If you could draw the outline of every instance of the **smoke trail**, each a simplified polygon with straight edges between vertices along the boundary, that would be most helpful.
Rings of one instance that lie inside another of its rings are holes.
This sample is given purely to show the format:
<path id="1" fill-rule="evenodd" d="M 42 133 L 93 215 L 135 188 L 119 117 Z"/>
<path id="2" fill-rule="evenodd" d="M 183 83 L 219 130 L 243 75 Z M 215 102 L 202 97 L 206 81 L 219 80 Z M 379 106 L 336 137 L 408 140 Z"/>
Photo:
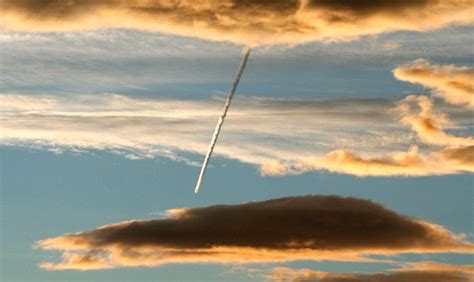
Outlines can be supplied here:
<path id="1" fill-rule="evenodd" d="M 223 124 L 229 108 L 242 74 L 245 68 L 251 50 L 250 48 L 246 48 L 239 67 L 227 98 L 222 112 L 217 123 L 210 145 L 207 153 L 204 160 L 197 182 L 195 189 L 195 193 L 198 193 L 201 183 L 206 171 L 210 158 L 212 154 L 221 130 Z"/>

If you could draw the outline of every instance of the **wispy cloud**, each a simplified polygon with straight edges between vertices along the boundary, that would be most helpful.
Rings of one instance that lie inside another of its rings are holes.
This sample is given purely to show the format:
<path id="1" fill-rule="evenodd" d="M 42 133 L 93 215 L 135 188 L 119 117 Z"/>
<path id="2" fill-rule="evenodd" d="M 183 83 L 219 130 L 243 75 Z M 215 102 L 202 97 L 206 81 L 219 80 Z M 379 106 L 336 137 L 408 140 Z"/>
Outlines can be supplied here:
<path id="1" fill-rule="evenodd" d="M 134 266 L 154 266 L 169 263 L 230 263 L 271 262 L 301 260 L 371 261 L 370 255 L 389 255 L 405 253 L 474 253 L 474 245 L 464 239 L 463 235 L 453 233 L 441 226 L 419 219 L 408 217 L 386 209 L 380 205 L 367 200 L 334 196 L 298 196 L 234 205 L 221 205 L 198 208 L 168 210 L 168 218 L 146 221 L 128 221 L 100 227 L 94 230 L 68 234 L 39 241 L 35 246 L 47 250 L 57 250 L 63 252 L 62 261 L 55 263 L 50 262 L 41 264 L 42 268 L 53 270 L 70 269 L 82 270 Z"/>
<path id="2" fill-rule="evenodd" d="M 182 35 L 220 41 L 227 41 L 249 45 L 283 43 L 294 44 L 316 40 L 347 40 L 363 35 L 402 30 L 422 31 L 444 27 L 451 24 L 471 24 L 470 1 L 428 1 L 424 0 L 410 1 L 368 2 L 351 4 L 346 1 L 314 1 L 310 0 L 274 1 L 224 1 L 209 0 L 197 2 L 184 0 L 174 1 L 136 1 L 112 0 L 69 2 L 47 1 L 22 1 L 8 0 L 2 2 L 2 29 L 34 31 L 81 30 L 95 28 L 107 28 L 111 27 L 134 28 Z"/>
<path id="3" fill-rule="evenodd" d="M 391 111 L 396 105 L 391 101 L 362 99 L 323 101 L 311 100 L 246 98 L 237 100 L 232 110 L 219 146 L 215 153 L 220 156 L 259 166 L 264 174 L 285 174 L 315 170 L 323 170 L 360 175 L 422 175 L 456 173 L 470 168 L 469 162 L 463 161 L 460 168 L 457 162 L 447 162 L 447 156 L 454 157 L 458 154 L 438 153 L 439 149 L 422 148 L 419 152 L 415 147 L 407 153 L 401 152 L 417 142 L 417 138 L 398 122 L 398 111 Z M 2 130 L 0 134 L 0 142 L 5 145 L 22 146 L 60 150 L 105 150 L 123 155 L 129 159 L 150 158 L 162 156 L 194 164 L 198 160 L 191 154 L 204 154 L 207 148 L 215 117 L 220 111 L 221 101 L 134 98 L 118 95 L 62 96 L 34 96 L 10 94 L 1 94 Z M 470 124 L 470 115 L 456 110 L 453 114 L 453 123 Z M 350 153 L 349 148 L 359 154 Z"/>
<path id="4" fill-rule="evenodd" d="M 302 161 L 295 161 L 289 160 L 285 162 L 272 161 L 262 164 L 260 170 L 263 175 L 275 175 L 298 174 L 308 171 L 325 170 L 332 172 L 352 174 L 359 176 L 410 176 L 437 175 L 464 172 L 474 172 L 474 138 L 470 136 L 457 136 L 447 133 L 446 128 L 455 126 L 444 113 L 436 111 L 432 100 L 425 96 L 417 96 L 411 95 L 398 102 L 395 110 L 401 115 L 400 122 L 413 130 L 424 144 L 446 147 L 440 151 L 431 150 L 431 152 L 423 155 L 419 153 L 418 146 L 411 146 L 407 153 L 399 152 L 386 154 L 385 156 L 367 157 L 342 149 L 335 150 L 323 156 L 310 157 Z M 442 94 L 437 93 L 453 104 L 470 104 L 473 97 L 471 77 L 472 69 L 465 67 L 458 68 L 451 65 L 445 66 L 431 66 L 424 60 L 417 60 L 412 63 L 394 70 L 395 77 L 403 80 L 419 82 L 425 85 L 443 90 Z M 410 75 L 416 77 L 411 80 Z M 472 116 L 472 112 L 467 115 Z"/>
<path id="5" fill-rule="evenodd" d="M 410 63 L 401 66 L 393 70 L 394 76 L 400 80 L 416 84 L 420 84 L 426 87 L 434 90 L 433 94 L 443 98 L 448 102 L 457 105 L 464 105 L 474 110 L 474 86 L 473 82 L 474 74 L 474 68 L 465 66 L 445 65 L 440 65 L 432 64 L 425 59 L 418 59 Z"/>
<path id="6" fill-rule="evenodd" d="M 397 109 L 401 115 L 401 123 L 408 126 L 417 133 L 418 137 L 424 142 L 428 144 L 448 146 L 467 146 L 474 145 L 474 137 L 460 137 L 451 135 L 445 132 L 444 127 L 453 126 L 445 114 L 438 112 L 433 109 L 433 102 L 427 96 L 409 96 L 398 103 Z"/>
<path id="7" fill-rule="evenodd" d="M 215 117 L 221 109 L 221 100 L 142 99 L 116 95 L 65 96 L 37 96 L 1 94 L 2 127 L 1 138 L 2 143 L 15 145 L 28 144 L 61 146 L 65 148 L 101 149 L 130 151 L 141 157 L 154 157 L 160 155 L 160 150 L 168 150 L 176 153 L 180 152 L 205 153 L 209 137 L 212 132 Z M 385 133 L 384 128 L 395 117 L 386 112 L 392 107 L 392 102 L 376 100 L 313 101 L 301 100 L 245 98 L 236 102 L 232 111 L 219 147 L 215 152 L 219 155 L 240 160 L 244 162 L 258 164 L 265 160 L 279 159 L 288 156 L 295 157 L 304 148 L 316 154 L 332 147 L 349 146 L 362 149 L 369 143 L 375 147 L 384 144 L 391 147 L 411 141 L 409 137 L 404 137 L 403 128 L 399 128 L 399 132 Z M 378 116 L 379 124 L 370 125 L 371 117 Z M 358 134 L 367 126 L 371 130 L 365 134 Z"/>
<path id="8" fill-rule="evenodd" d="M 472 165 L 472 155 L 474 151 L 474 146 L 457 149 L 447 149 L 440 152 L 435 152 L 425 155 L 419 154 L 417 146 L 412 146 L 408 152 L 389 153 L 385 156 L 379 157 L 364 157 L 343 149 L 333 151 L 325 155 L 317 157 L 311 157 L 302 161 L 285 163 L 274 161 L 261 164 L 260 171 L 262 175 L 276 175 L 299 174 L 311 171 L 325 170 L 330 172 L 355 175 L 358 176 L 415 176 L 438 175 L 453 174 L 463 172 L 474 172 L 474 168 Z M 461 157 L 456 150 L 461 150 L 467 154 Z"/>
<path id="9" fill-rule="evenodd" d="M 238 62 L 239 46 L 134 30 L 108 29 L 107 30 L 55 33 L 0 32 L 2 59 L 0 66 L 0 92 L 64 94 L 75 94 L 109 92 L 149 94 L 154 95 L 159 94 L 203 96 L 215 90 L 225 91 L 230 77 L 234 74 L 234 67 Z M 400 84 L 385 78 L 385 72 L 406 61 L 423 56 L 451 61 L 468 61 L 473 55 L 474 29 L 457 27 L 428 33 L 396 33 L 373 37 L 366 37 L 357 41 L 328 44 L 320 43 L 305 44 L 292 48 L 281 46 L 254 49 L 252 57 L 256 59 L 249 69 L 251 75 L 244 79 L 247 89 L 256 95 L 290 96 L 306 94 L 317 96 L 358 95 L 366 97 L 391 97 L 395 91 L 402 91 Z M 399 42 L 400 48 L 394 50 L 395 42 Z M 261 85 L 273 85 L 269 94 L 269 88 Z M 393 46 L 388 51 L 384 45 Z"/>

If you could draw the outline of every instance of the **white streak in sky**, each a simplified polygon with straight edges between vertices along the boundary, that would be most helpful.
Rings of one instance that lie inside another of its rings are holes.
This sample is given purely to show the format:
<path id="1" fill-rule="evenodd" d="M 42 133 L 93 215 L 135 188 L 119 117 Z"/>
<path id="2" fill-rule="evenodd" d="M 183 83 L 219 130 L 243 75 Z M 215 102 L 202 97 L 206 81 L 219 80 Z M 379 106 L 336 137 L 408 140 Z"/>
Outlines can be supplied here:
<path id="1" fill-rule="evenodd" d="M 242 74 L 245 68 L 251 50 L 250 48 L 246 48 L 236 75 L 225 103 L 221 116 L 220 116 L 215 129 L 209 148 L 204 160 L 197 182 L 195 189 L 195 193 L 198 193 L 202 180 L 204 176 L 211 156 L 218 139 L 220 132 L 229 108 Z"/>

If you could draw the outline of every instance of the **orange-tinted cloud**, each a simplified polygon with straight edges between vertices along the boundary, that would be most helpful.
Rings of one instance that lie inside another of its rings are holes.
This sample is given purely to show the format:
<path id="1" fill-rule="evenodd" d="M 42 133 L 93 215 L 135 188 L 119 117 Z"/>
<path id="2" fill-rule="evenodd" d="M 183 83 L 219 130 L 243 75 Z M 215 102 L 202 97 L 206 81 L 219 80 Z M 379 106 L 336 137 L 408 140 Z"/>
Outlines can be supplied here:
<path id="1" fill-rule="evenodd" d="M 448 134 L 444 131 L 444 127 L 451 125 L 449 120 L 444 114 L 433 110 L 433 102 L 427 96 L 414 96 L 412 95 L 407 97 L 398 103 L 397 109 L 402 116 L 401 123 L 405 125 L 410 126 L 412 130 L 416 132 L 420 139 L 427 144 L 437 145 L 458 146 L 470 146 L 474 145 L 474 138 L 470 137 L 459 137 Z"/>
<path id="2" fill-rule="evenodd" d="M 426 87 L 434 90 L 433 94 L 442 98 L 448 102 L 457 105 L 463 105 L 474 110 L 474 68 L 468 67 L 459 67 L 452 65 L 435 65 L 424 59 L 418 59 L 410 63 L 401 66 L 393 70 L 394 76 L 400 80 L 416 84 L 420 84 Z"/>
<path id="3" fill-rule="evenodd" d="M 455 166 L 463 170 L 467 171 L 474 172 L 474 146 L 466 146 L 464 147 L 453 147 L 444 149 L 438 153 L 442 159 L 446 160 L 447 162 L 451 162 Z"/>
<path id="4" fill-rule="evenodd" d="M 247 0 L 176 0 L 172 1 L 152 0 L 138 0 L 134 1 L 114 0 L 59 1 L 54 0 L 3 0 L 2 5 L 2 29 L 13 30 L 40 31 L 64 31 L 97 28 L 134 28 L 221 41 L 228 41 L 252 46 L 277 43 L 294 44 L 316 40 L 345 40 L 364 35 L 401 30 L 421 31 L 439 28 L 452 24 L 470 24 L 474 21 L 470 12 L 470 0 L 440 1 L 428 0 L 358 1 L 336 0 L 281 0 L 269 1 Z"/>
<path id="5" fill-rule="evenodd" d="M 310 171 L 324 170 L 335 173 L 349 174 L 363 177 L 366 176 L 416 176 L 437 175 L 454 174 L 464 172 L 474 172 L 474 146 L 469 146 L 451 147 L 438 152 L 434 152 L 430 154 L 424 155 L 419 154 L 417 146 L 412 146 L 408 152 L 393 153 L 383 157 L 364 157 L 343 149 L 333 151 L 323 156 L 307 158 L 306 160 L 286 163 L 277 161 L 264 163 L 260 166 L 260 171 L 262 175 L 273 175 L 273 176 L 304 173 Z"/>
<path id="6" fill-rule="evenodd" d="M 410 282 L 419 281 L 442 282 L 467 282 L 474 278 L 474 265 L 455 265 L 430 262 L 422 262 L 418 263 L 412 263 L 406 264 L 399 268 L 392 269 L 387 273 L 334 273 L 317 271 L 310 269 L 296 269 L 284 267 L 273 268 L 270 274 L 263 275 L 266 279 L 274 281 L 290 281 L 297 282 L 308 281 L 331 282 Z"/>
<path id="7" fill-rule="evenodd" d="M 339 260 L 370 261 L 369 255 L 374 254 L 387 255 L 403 253 L 440 253 L 447 252 L 474 253 L 474 244 L 464 240 L 463 236 L 454 234 L 443 227 L 418 219 L 411 218 L 386 209 L 380 205 L 367 200 L 334 196 L 298 196 L 234 205 L 221 205 L 199 208 L 175 209 L 168 212 L 169 218 L 146 221 L 129 221 L 100 227 L 90 231 L 67 234 L 37 242 L 37 247 L 48 250 L 58 250 L 63 252 L 62 261 L 57 263 L 44 263 L 40 266 L 46 269 L 91 269 L 133 266 L 154 266 L 166 263 L 240 263 L 286 261 L 307 259 L 322 260 Z"/>
<path id="8" fill-rule="evenodd" d="M 345 149 L 335 150 L 325 155 L 307 158 L 305 160 L 284 162 L 278 161 L 263 162 L 260 166 L 261 175 L 276 175 L 299 174 L 309 171 L 324 170 L 331 172 L 349 174 L 360 176 L 418 176 L 450 174 L 464 172 L 474 172 L 474 138 L 455 136 L 446 132 L 445 127 L 452 126 L 447 116 L 434 110 L 432 100 L 425 96 L 417 96 L 411 95 L 398 102 L 396 109 L 401 116 L 400 122 L 410 127 L 424 143 L 432 145 L 447 146 L 439 151 L 433 151 L 427 154 L 420 154 L 417 146 L 411 146 L 408 152 L 401 152 L 365 157 L 351 152 Z"/>
<path id="9" fill-rule="evenodd" d="M 420 156 L 417 147 L 413 145 L 407 153 L 397 153 L 387 157 L 364 158 L 345 150 L 339 150 L 333 151 L 322 157 L 316 157 L 305 162 L 297 163 L 298 170 L 303 171 L 318 169 L 324 169 L 331 172 L 344 173 L 360 176 L 394 176 L 398 175 L 405 176 L 415 176 L 431 174 L 437 174 L 431 163 Z"/>

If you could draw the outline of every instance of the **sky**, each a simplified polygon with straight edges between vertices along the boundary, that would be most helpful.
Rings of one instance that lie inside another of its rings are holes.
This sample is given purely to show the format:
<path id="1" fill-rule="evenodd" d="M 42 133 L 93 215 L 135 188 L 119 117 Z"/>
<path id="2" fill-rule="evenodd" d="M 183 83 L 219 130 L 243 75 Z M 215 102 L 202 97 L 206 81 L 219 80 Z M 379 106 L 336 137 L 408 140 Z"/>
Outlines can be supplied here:
<path id="1" fill-rule="evenodd" d="M 192 1 L 136 1 L 135 6 L 121 0 L 75 2 L 69 5 L 55 1 L 4 1 L 0 26 L 0 205 L 0 272 L 2 281 L 263 281 L 470 281 L 474 274 L 473 176 L 474 164 L 473 17 L 469 1 L 394 1 L 390 4 L 338 1 L 203 1 L 199 7 Z M 202 162 L 245 46 L 253 48 L 198 195 L 193 192 Z"/>

